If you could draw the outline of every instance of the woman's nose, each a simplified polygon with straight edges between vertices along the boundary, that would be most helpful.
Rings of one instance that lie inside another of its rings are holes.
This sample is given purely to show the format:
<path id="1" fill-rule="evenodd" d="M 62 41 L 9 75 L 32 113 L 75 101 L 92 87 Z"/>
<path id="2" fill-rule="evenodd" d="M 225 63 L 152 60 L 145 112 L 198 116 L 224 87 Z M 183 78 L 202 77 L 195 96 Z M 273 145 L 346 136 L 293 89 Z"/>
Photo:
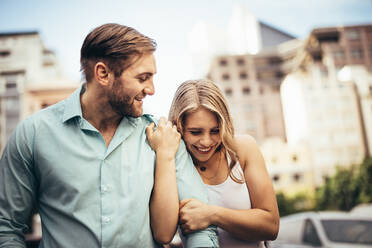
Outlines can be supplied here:
<path id="1" fill-rule="evenodd" d="M 206 147 L 210 146 L 213 142 L 213 141 L 210 136 L 211 135 L 205 135 L 201 138 L 200 143 L 200 144 Z"/>

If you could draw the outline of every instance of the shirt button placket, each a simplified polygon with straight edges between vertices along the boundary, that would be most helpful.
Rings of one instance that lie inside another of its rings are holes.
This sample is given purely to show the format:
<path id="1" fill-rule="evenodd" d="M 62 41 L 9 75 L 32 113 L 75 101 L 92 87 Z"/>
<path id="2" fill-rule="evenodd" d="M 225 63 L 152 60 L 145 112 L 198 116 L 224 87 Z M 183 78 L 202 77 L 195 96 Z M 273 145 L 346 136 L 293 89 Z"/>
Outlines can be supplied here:
<path id="1" fill-rule="evenodd" d="M 112 188 L 109 180 L 111 179 L 111 172 L 112 168 L 110 168 L 110 164 L 106 162 L 105 158 L 102 162 L 101 167 L 101 177 L 100 188 L 101 198 L 102 214 L 101 218 L 102 228 L 102 245 L 105 246 L 109 246 L 112 240 L 112 235 L 110 225 L 112 221 L 112 217 L 113 211 L 111 202 L 112 202 L 111 188 Z"/>

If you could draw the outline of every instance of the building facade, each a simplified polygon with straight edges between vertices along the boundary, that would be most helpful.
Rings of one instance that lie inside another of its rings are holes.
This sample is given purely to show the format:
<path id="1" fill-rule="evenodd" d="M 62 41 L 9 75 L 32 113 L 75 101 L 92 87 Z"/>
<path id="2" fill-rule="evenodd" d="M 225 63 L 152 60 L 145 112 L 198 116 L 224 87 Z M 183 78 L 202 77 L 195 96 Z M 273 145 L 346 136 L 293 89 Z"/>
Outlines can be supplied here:
<path id="1" fill-rule="evenodd" d="M 300 143 L 292 146 L 278 138 L 269 138 L 259 147 L 265 159 L 269 174 L 272 180 L 274 188 L 276 192 L 283 192 L 287 195 L 295 195 L 299 193 L 302 193 L 306 195 L 314 192 L 315 188 L 314 171 L 309 149 L 307 143 Z"/>
<path id="2" fill-rule="evenodd" d="M 309 36 L 308 40 L 309 40 L 308 48 L 313 49 L 312 52 L 320 52 L 328 58 L 332 60 L 335 67 L 338 70 L 347 65 L 364 65 L 368 71 L 372 71 L 372 24 L 364 24 L 366 25 L 347 26 L 320 28 L 314 29 Z"/>
<path id="3" fill-rule="evenodd" d="M 261 144 L 266 138 L 273 137 L 278 137 L 286 141 L 285 131 L 280 94 L 280 85 L 284 77 L 292 68 L 293 60 L 296 56 L 298 48 L 302 46 L 302 42 L 298 40 L 293 40 L 263 51 L 255 55 L 236 55 L 218 56 L 212 62 L 208 77 L 216 83 L 221 89 L 226 97 L 230 107 L 237 133 L 252 135 Z"/>
<path id="4" fill-rule="evenodd" d="M 37 32 L 16 32 L 14 33 L 0 33 L 0 151 L 2 151 L 10 134 L 19 121 L 23 119 L 30 114 L 40 109 L 56 102 L 64 98 L 72 92 L 79 84 L 63 78 L 62 73 L 55 54 L 51 51 L 45 48 L 40 36 Z"/>
<path id="5" fill-rule="evenodd" d="M 354 83 L 356 88 L 356 94 L 358 99 L 359 105 L 359 111 L 362 124 L 362 131 L 364 135 L 364 139 L 366 154 L 366 156 L 371 157 L 372 155 L 372 72 L 368 71 L 365 66 L 357 65 L 352 65 L 350 66 L 345 66 L 338 74 L 338 78 L 340 81 Z"/>
<path id="6" fill-rule="evenodd" d="M 356 164 L 360 164 L 366 156 L 370 155 L 369 151 L 371 118 L 370 71 L 370 61 L 372 57 L 367 48 L 371 46 L 372 42 L 371 29 L 372 25 L 314 29 L 305 42 L 303 49 L 299 51 L 295 60 L 298 64 L 294 66 L 292 72 L 287 75 L 281 86 L 281 93 L 288 143 L 292 145 L 305 141 L 309 146 L 314 168 L 315 185 L 319 185 L 323 183 L 324 178 L 333 174 L 337 167 L 346 167 Z M 346 73 L 345 69 L 349 71 L 349 77 L 339 78 Z"/>

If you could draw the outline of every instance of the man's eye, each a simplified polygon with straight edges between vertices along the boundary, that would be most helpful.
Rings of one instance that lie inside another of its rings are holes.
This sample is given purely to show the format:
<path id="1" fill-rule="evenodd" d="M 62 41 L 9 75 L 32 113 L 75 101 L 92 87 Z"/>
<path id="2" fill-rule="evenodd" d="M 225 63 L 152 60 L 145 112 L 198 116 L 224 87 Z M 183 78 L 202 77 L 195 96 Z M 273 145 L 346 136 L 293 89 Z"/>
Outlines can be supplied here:
<path id="1" fill-rule="evenodd" d="M 139 80 L 140 82 L 144 82 L 149 78 L 147 77 L 140 77 Z"/>

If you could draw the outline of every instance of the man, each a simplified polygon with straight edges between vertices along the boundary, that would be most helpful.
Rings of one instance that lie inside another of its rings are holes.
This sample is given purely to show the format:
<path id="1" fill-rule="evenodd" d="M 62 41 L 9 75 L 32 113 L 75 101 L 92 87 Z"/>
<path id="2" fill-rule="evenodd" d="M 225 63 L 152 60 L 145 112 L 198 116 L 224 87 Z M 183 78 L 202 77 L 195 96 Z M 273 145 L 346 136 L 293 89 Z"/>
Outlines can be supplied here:
<path id="1" fill-rule="evenodd" d="M 31 116 L 18 125 L 10 139 L 0 161 L 0 247 L 24 247 L 23 233 L 33 205 L 38 205 L 42 223 L 43 237 L 39 247 L 157 247 L 155 240 L 161 243 L 169 242 L 175 231 L 178 216 L 178 198 L 173 196 L 178 193 L 179 199 L 196 198 L 206 202 L 206 192 L 182 142 L 177 152 L 176 160 L 167 160 L 172 154 L 152 150 L 146 139 L 146 127 L 155 120 L 150 116 L 142 114 L 142 104 L 145 96 L 154 94 L 153 76 L 156 72 L 155 61 L 153 55 L 156 46 L 154 41 L 131 28 L 116 24 L 105 24 L 93 30 L 86 38 L 81 49 L 81 66 L 87 82 L 68 98 Z M 207 229 L 188 236 L 187 247 L 212 247 L 217 246 L 214 228 Z M 162 119 L 155 133 L 172 127 Z M 164 193 L 165 184 L 177 175 L 177 185 L 169 185 L 168 191 Z M 175 131 L 173 136 L 168 138 L 170 142 L 180 138 Z M 167 201 L 168 192 L 172 200 Z M 147 130 L 154 134 L 152 127 Z"/>

